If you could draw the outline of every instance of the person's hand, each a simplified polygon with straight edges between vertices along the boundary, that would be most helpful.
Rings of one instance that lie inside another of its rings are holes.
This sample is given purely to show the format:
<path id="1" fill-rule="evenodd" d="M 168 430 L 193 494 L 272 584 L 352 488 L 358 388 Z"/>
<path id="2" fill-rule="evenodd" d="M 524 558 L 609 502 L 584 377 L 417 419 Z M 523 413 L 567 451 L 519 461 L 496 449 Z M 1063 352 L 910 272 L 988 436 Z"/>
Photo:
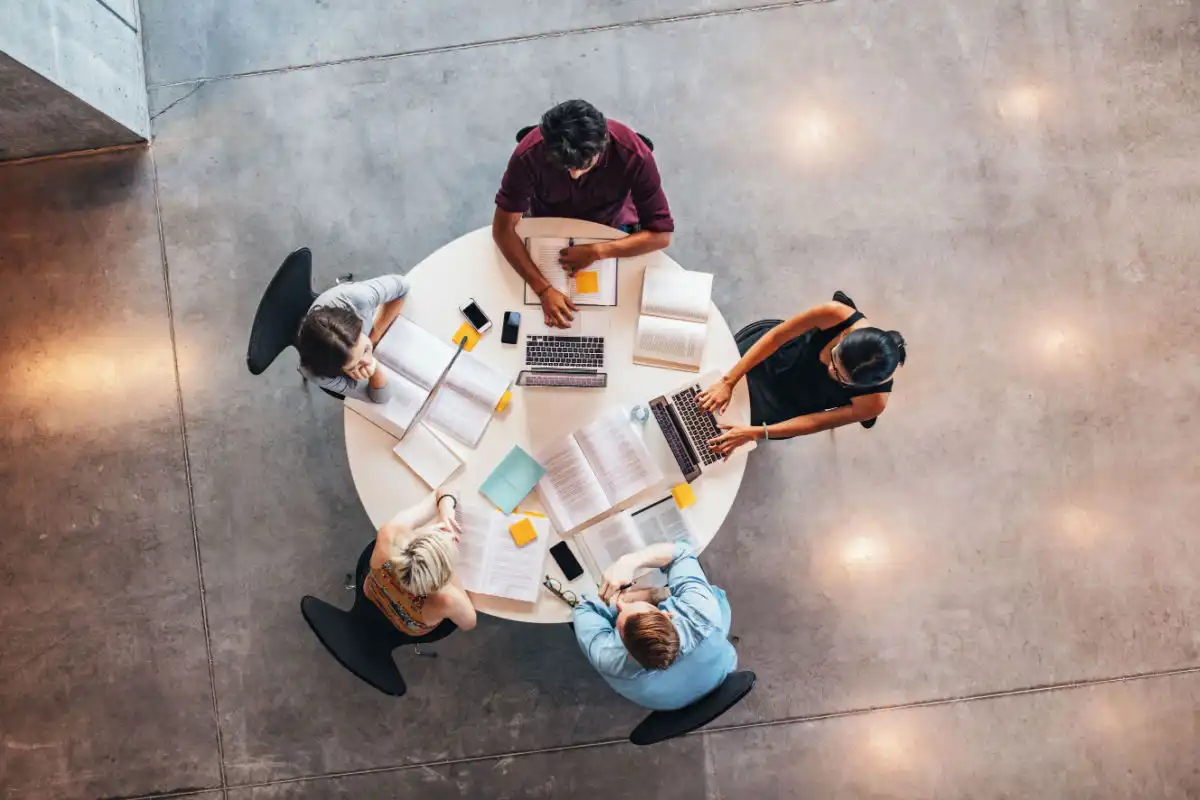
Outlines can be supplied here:
<path id="1" fill-rule="evenodd" d="M 719 414 L 726 410 L 731 400 L 732 394 L 732 385 L 726 382 L 726 378 L 722 378 L 697 395 L 697 401 L 700 408 L 704 411 Z"/>
<path id="2" fill-rule="evenodd" d="M 757 439 L 758 428 L 746 426 L 733 426 L 721 423 L 722 434 L 709 440 L 708 444 L 714 453 L 727 457 L 739 447 Z"/>
<path id="3" fill-rule="evenodd" d="M 356 381 L 369 380 L 376 372 L 378 368 L 378 361 L 372 357 L 370 363 L 365 366 L 359 366 L 346 370 L 347 376 Z"/>
<path id="4" fill-rule="evenodd" d="M 575 304 L 562 292 L 552 287 L 548 287 L 540 296 L 546 324 L 553 327 L 569 328 L 571 322 L 574 318 L 572 312 L 578 310 Z"/>
<path id="5" fill-rule="evenodd" d="M 617 596 L 621 587 L 633 582 L 633 573 L 636 565 L 623 556 L 612 564 L 603 574 L 599 595 L 603 602 L 609 603 Z"/>
<path id="6" fill-rule="evenodd" d="M 587 267 L 602 257 L 595 244 L 569 246 L 560 250 L 560 264 L 570 273 Z"/>

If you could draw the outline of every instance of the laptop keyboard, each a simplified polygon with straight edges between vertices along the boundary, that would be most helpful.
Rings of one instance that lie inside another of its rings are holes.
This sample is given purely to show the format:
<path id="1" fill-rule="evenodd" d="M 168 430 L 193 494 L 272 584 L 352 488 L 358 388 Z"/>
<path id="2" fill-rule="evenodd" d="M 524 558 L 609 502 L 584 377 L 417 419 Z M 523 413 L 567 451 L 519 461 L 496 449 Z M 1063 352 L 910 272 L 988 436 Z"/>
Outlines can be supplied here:
<path id="1" fill-rule="evenodd" d="M 698 473 L 698 466 L 688 443 L 684 441 L 674 424 L 669 408 L 665 402 L 657 402 L 651 401 L 650 407 L 683 476 L 690 476 Z"/>
<path id="2" fill-rule="evenodd" d="M 574 369 L 602 369 L 604 365 L 604 337 L 546 336 L 527 336 L 525 358 L 527 366 L 540 367 Z"/>
<path id="3" fill-rule="evenodd" d="M 671 396 L 671 401 L 697 450 L 697 454 L 704 466 L 718 462 L 722 458 L 713 452 L 706 442 L 720 435 L 721 431 L 713 414 L 703 411 L 698 407 L 696 397 L 702 391 L 698 383 Z"/>

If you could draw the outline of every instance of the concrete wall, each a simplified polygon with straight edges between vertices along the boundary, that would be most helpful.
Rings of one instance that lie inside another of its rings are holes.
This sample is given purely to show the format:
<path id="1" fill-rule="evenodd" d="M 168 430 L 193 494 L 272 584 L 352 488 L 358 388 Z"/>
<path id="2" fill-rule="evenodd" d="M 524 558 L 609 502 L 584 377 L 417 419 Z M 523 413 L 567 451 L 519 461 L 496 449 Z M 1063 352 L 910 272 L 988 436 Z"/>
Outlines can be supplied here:
<path id="1" fill-rule="evenodd" d="M 136 0 L 0 0 L 0 55 L 8 57 L 0 61 L 0 160 L 76 150 L 147 139 L 150 131 Z"/>

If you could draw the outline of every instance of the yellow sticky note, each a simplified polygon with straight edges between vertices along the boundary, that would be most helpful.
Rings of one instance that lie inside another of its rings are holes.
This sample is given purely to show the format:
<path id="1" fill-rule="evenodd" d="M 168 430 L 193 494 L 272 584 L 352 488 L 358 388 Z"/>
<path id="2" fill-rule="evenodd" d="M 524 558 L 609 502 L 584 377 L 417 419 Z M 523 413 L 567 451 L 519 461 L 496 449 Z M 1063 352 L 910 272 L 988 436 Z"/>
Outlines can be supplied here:
<path id="1" fill-rule="evenodd" d="M 504 410 L 512 399 L 512 392 L 506 390 L 498 402 L 495 409 L 497 413 Z"/>
<path id="2" fill-rule="evenodd" d="M 527 518 L 523 518 L 517 522 L 510 525 L 509 529 L 514 541 L 518 547 L 524 546 L 537 538 L 537 533 L 531 521 Z"/>
<path id="3" fill-rule="evenodd" d="M 586 272 L 578 272 L 575 277 L 576 285 L 576 292 L 579 294 L 595 294 L 599 292 L 599 276 L 597 272 Z"/>
<path id="4" fill-rule="evenodd" d="M 464 348 L 467 352 L 471 351 L 478 342 L 480 338 L 479 334 L 468 322 L 464 322 L 450 339 L 453 344 L 458 345 L 464 335 L 468 338 Z"/>
<path id="5" fill-rule="evenodd" d="M 674 498 L 678 508 L 683 509 L 688 507 L 695 503 L 696 498 L 692 488 L 688 483 L 681 483 L 672 488 L 671 493 Z"/>

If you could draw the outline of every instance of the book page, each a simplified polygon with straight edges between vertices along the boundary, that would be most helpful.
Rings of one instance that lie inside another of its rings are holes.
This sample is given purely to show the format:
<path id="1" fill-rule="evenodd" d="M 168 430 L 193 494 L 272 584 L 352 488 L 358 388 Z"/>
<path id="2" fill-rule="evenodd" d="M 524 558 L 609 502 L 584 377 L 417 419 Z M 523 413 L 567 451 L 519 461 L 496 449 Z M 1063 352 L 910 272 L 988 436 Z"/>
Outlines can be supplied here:
<path id="1" fill-rule="evenodd" d="M 408 432 L 393 451 L 414 473 L 432 489 L 437 489 L 464 465 L 460 458 L 422 422 L 418 422 L 415 428 Z"/>
<path id="2" fill-rule="evenodd" d="M 391 397 L 387 403 L 375 403 L 369 400 L 346 397 L 345 404 L 357 413 L 392 435 L 399 438 L 408 427 L 427 396 L 427 392 L 393 371 L 380 362 L 379 369 L 384 371 Z"/>
<path id="3" fill-rule="evenodd" d="M 634 348 L 634 362 L 676 367 L 693 371 L 699 370 L 707 337 L 707 324 L 642 315 L 639 319 Z"/>
<path id="4" fill-rule="evenodd" d="M 549 519 L 528 516 L 538 535 L 533 541 L 518 547 L 512 537 L 508 526 L 526 517 L 518 514 L 507 517 L 500 516 L 489 532 L 488 553 L 488 563 L 480 592 L 491 595 L 527 602 L 535 602 L 538 598 L 540 582 L 544 573 L 545 555 L 552 530 Z"/>
<path id="5" fill-rule="evenodd" d="M 464 352 L 447 375 L 444 385 L 455 390 L 484 408 L 489 416 L 511 384 L 511 379 L 500 371 L 484 363 L 472 354 Z"/>
<path id="6" fill-rule="evenodd" d="M 492 528 L 504 517 L 499 512 L 486 507 L 461 503 L 456 510 L 456 515 L 462 531 L 458 547 L 458 557 L 454 567 L 454 573 L 460 585 L 468 591 L 481 591 L 485 583 L 488 566 L 488 553 Z"/>
<path id="7" fill-rule="evenodd" d="M 658 266 L 645 269 L 642 295 L 641 314 L 703 323 L 707 322 L 711 305 L 713 274 L 679 269 L 672 267 Z"/>
<path id="8" fill-rule="evenodd" d="M 617 305 L 617 273 L 618 265 L 616 259 L 606 259 L 599 261 L 576 273 L 589 272 L 595 273 L 597 286 L 596 291 L 580 291 L 578 277 L 571 277 L 559 262 L 561 249 L 569 247 L 572 241 L 577 245 L 597 243 L 608 240 L 591 238 L 527 238 L 526 243 L 527 251 L 538 270 L 551 286 L 567 295 L 580 305 Z M 525 290 L 525 304 L 538 304 L 539 300 L 527 284 Z M 584 278 L 584 289 L 591 280 Z"/>
<path id="9" fill-rule="evenodd" d="M 633 513 L 631 518 L 641 540 L 648 546 L 660 543 L 673 543 L 684 542 L 695 550 L 698 544 L 673 498 L 669 497 L 651 506 Z"/>
<path id="10" fill-rule="evenodd" d="M 456 440 L 471 447 L 476 447 L 492 418 L 492 413 L 450 387 L 443 384 L 423 418 L 423 422 Z"/>
<path id="11" fill-rule="evenodd" d="M 538 454 L 535 459 L 546 469 L 546 473 L 537 484 L 537 492 L 556 528 L 561 532 L 566 532 L 609 509 L 611 505 L 582 451 L 573 437 L 568 437 L 556 445 Z"/>
<path id="12" fill-rule="evenodd" d="M 611 506 L 619 503 L 659 482 L 663 476 L 645 445 L 633 429 L 626 411 L 621 408 L 614 408 L 575 433 L 575 438 Z"/>
<path id="13" fill-rule="evenodd" d="M 407 318 L 401 316 L 396 319 L 375 349 L 376 358 L 393 371 L 401 374 L 420 387 L 427 390 L 432 387 L 455 353 L 456 348 L 448 341 L 442 341 Z"/>
<path id="14" fill-rule="evenodd" d="M 582 531 L 573 538 L 580 544 L 591 562 L 590 567 L 594 578 L 599 580 L 604 572 L 618 559 L 623 556 L 641 549 L 645 546 L 629 513 L 625 512 L 604 520 Z"/>

